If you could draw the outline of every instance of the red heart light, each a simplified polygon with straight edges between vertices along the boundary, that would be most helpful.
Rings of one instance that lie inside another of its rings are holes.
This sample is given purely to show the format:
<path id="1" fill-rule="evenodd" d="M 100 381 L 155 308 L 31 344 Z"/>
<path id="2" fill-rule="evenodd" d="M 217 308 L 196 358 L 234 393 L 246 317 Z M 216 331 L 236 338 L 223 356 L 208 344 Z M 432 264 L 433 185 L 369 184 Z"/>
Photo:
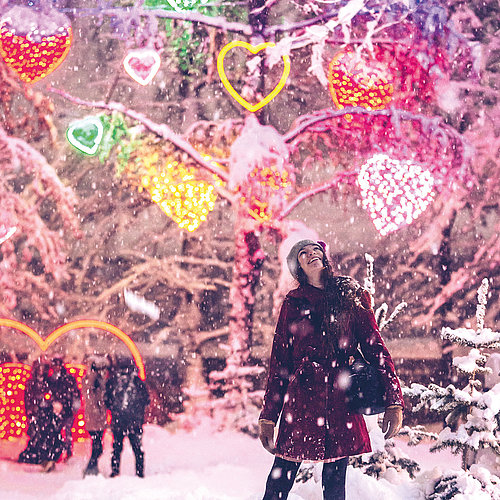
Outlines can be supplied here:
<path id="1" fill-rule="evenodd" d="M 26 383 L 31 376 L 32 367 L 22 363 L 4 363 L 0 365 L 0 400 L 2 409 L 0 412 L 0 440 L 7 439 L 18 438 L 27 431 L 28 425 L 28 420 L 25 412 L 24 401 L 24 395 Z M 81 406 L 75 415 L 74 424 L 71 430 L 75 439 L 80 442 L 89 436 L 85 429 L 85 420 L 83 398 L 82 394 Z M 82 379 L 86 372 L 86 366 L 77 364 L 66 363 L 65 367 L 70 374 L 74 377 L 81 392 L 82 390 Z"/>
<path id="2" fill-rule="evenodd" d="M 361 167 L 358 177 L 358 183 L 360 187 L 363 207 L 368 210 L 376 228 L 383 236 L 398 229 L 404 225 L 408 225 L 426 209 L 434 197 L 434 179 L 431 173 L 420 166 L 410 161 L 400 161 L 383 154 L 376 154 Z"/>
<path id="3" fill-rule="evenodd" d="M 393 93 L 393 78 L 381 62 L 373 60 L 364 60 L 356 54 L 350 51 L 345 51 L 335 56 L 329 64 L 328 79 L 330 92 L 335 105 L 339 109 L 349 106 L 359 106 L 370 110 L 383 109 L 391 102 Z"/>
<path id="4" fill-rule="evenodd" d="M 69 19 L 64 15 L 53 9 L 48 12 L 40 12 L 24 6 L 17 6 L 8 10 L 2 17 L 0 21 L 0 55 L 8 66 L 17 73 L 20 79 L 27 83 L 33 83 L 47 76 L 59 66 L 65 58 L 69 51 L 72 39 L 72 31 Z"/>
<path id="5" fill-rule="evenodd" d="M 0 405 L 2 409 L 0 412 L 0 439 L 7 439 L 20 436 L 27 430 L 28 424 L 24 408 L 24 392 L 27 380 L 31 377 L 31 366 L 20 363 L 5 363 L 0 366 Z"/>

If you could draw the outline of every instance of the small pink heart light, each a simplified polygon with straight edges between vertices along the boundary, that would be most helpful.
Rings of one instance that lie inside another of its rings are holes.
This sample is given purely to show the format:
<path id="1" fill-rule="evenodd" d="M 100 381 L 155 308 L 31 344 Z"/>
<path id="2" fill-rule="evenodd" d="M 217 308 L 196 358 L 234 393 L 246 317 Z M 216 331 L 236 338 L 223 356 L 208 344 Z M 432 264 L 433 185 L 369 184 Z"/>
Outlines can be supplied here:
<path id="1" fill-rule="evenodd" d="M 385 154 L 376 154 L 362 166 L 358 175 L 358 183 L 360 187 L 362 199 L 362 205 L 369 213 L 377 230 L 383 236 L 413 222 L 424 211 L 431 202 L 435 194 L 433 190 L 435 181 L 431 173 L 420 166 L 410 161 L 401 161 L 391 158 Z"/>
<path id="2" fill-rule="evenodd" d="M 126 73 L 139 84 L 144 86 L 148 84 L 152 81 L 159 69 L 161 62 L 159 54 L 155 50 L 146 48 L 144 49 L 136 49 L 129 52 L 123 62 Z"/>

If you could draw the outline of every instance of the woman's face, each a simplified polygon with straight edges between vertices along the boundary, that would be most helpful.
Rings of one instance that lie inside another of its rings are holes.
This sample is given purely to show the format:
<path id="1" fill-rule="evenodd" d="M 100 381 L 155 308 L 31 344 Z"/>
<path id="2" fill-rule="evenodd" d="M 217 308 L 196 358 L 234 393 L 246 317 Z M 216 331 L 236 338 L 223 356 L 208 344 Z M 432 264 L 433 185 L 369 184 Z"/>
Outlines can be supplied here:
<path id="1" fill-rule="evenodd" d="M 322 250 L 320 246 L 316 245 L 310 244 L 301 249 L 298 255 L 298 262 L 300 266 L 303 270 L 309 280 L 313 279 L 317 279 L 319 273 L 324 267 L 323 261 L 324 255 Z"/>

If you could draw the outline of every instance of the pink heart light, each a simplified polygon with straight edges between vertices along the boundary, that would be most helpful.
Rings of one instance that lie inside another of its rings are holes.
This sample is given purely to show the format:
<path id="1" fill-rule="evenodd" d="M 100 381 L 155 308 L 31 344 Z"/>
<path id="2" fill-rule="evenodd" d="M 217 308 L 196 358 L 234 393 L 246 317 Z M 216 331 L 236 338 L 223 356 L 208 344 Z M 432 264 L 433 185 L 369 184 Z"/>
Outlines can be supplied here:
<path id="1" fill-rule="evenodd" d="M 370 159 L 362 166 L 358 175 L 358 182 L 361 192 L 363 206 L 369 213 L 377 230 L 383 236 L 413 222 L 420 214 L 424 212 L 434 197 L 434 179 L 431 173 L 420 166 L 410 161 L 401 161 L 391 158 L 385 154 L 377 154 Z"/>
<path id="2" fill-rule="evenodd" d="M 135 49 L 128 53 L 123 62 L 124 68 L 128 75 L 138 83 L 144 86 L 150 83 L 160 68 L 161 61 L 158 53 L 152 49 Z"/>

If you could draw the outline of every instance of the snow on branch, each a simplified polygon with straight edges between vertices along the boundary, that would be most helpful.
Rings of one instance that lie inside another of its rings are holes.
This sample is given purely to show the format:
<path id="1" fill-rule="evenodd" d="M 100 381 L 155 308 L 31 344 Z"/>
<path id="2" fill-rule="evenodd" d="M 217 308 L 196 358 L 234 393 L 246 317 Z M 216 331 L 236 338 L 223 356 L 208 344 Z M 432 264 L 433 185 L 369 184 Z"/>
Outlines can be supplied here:
<path id="1" fill-rule="evenodd" d="M 405 435 L 409 437 L 408 445 L 413 446 L 417 445 L 425 439 L 430 439 L 435 441 L 439 438 L 437 433 L 425 431 L 424 426 L 418 425 L 412 428 L 408 426 L 403 426 L 398 435 Z"/>
<path id="2" fill-rule="evenodd" d="M 78 200 L 73 191 L 62 183 L 54 169 L 41 154 L 24 141 L 10 136 L 0 126 L 0 221 L 4 229 L 2 233 L 3 239 L 1 244 L 2 264 L 0 271 L 0 313 L 7 315 L 23 301 L 43 319 L 58 316 L 51 301 L 55 297 L 54 281 L 60 282 L 67 277 L 67 260 L 64 251 L 65 242 L 63 230 L 50 229 L 39 210 L 42 203 L 47 200 L 54 203 L 54 213 L 58 213 L 65 227 L 71 230 L 75 237 L 81 237 L 78 220 L 74 210 Z M 19 177 L 20 172 L 26 175 L 26 182 L 20 192 L 12 188 L 12 180 Z M 44 272 L 35 274 L 34 268 L 38 260 L 43 266 Z M 8 228 L 16 228 L 14 234 Z M 11 238 L 5 238 L 9 233 Z"/>
<path id="3" fill-rule="evenodd" d="M 380 305 L 374 313 L 377 325 L 381 331 L 383 329 L 391 323 L 407 305 L 407 302 L 401 301 L 396 307 L 388 319 L 386 319 L 388 310 L 388 306 L 385 302 Z M 371 296 L 372 308 L 374 304 L 375 287 L 374 280 L 374 261 L 373 256 L 366 252 L 364 256 L 365 258 L 367 271 L 367 275 L 364 280 L 364 288 L 366 288 Z"/>
<path id="4" fill-rule="evenodd" d="M 460 344 L 477 348 L 486 347 L 491 348 L 500 347 L 500 332 L 495 332 L 488 328 L 484 328 L 484 320 L 486 308 L 489 283 L 488 279 L 484 277 L 478 289 L 478 304 L 476 310 L 476 318 L 477 326 L 476 330 L 465 328 L 454 329 L 447 327 L 442 328 L 441 338 Z M 470 353 L 476 352 L 474 348 Z"/>
<path id="5" fill-rule="evenodd" d="M 478 349 L 471 349 L 468 355 L 464 356 L 460 356 L 454 357 L 452 363 L 455 368 L 460 372 L 471 376 L 478 373 L 490 373 L 493 371 L 491 369 L 485 366 L 487 359 L 487 357 L 481 353 Z"/>

